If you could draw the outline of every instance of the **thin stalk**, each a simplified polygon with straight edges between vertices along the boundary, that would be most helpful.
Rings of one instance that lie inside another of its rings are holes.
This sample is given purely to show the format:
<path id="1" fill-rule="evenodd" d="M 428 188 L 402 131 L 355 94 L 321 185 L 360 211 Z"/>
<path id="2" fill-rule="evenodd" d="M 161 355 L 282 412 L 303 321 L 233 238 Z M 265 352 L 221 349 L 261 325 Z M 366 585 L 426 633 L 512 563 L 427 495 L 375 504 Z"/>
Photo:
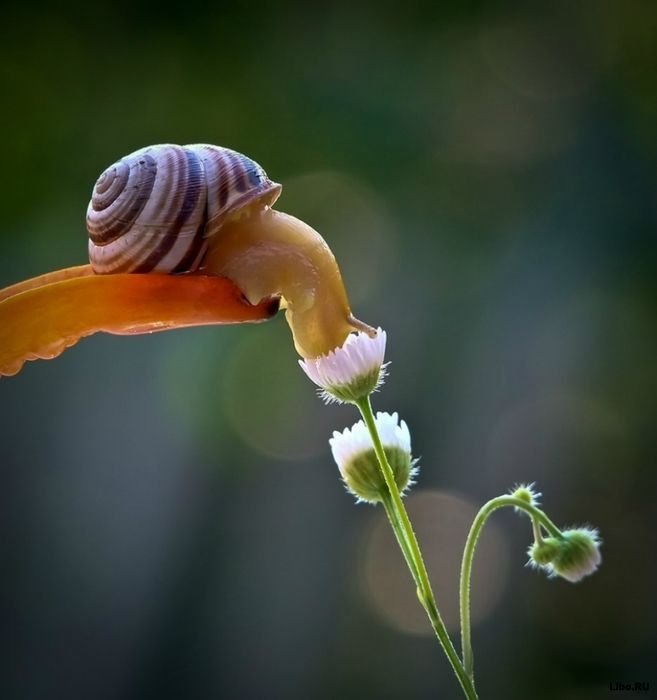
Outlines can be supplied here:
<path id="1" fill-rule="evenodd" d="M 418 542 L 400 494 L 378 433 L 369 396 L 358 401 L 357 404 L 372 439 L 375 452 L 390 494 L 390 507 L 394 514 L 391 523 L 395 530 L 395 520 L 398 525 L 400 534 L 406 542 L 405 546 L 400 543 L 403 554 L 412 560 L 414 566 L 408 565 L 418 589 L 418 594 L 427 613 L 435 633 L 468 700 L 478 700 L 473 679 L 467 675 L 439 613 Z"/>
<path id="2" fill-rule="evenodd" d="M 523 510 L 529 515 L 536 530 L 540 531 L 539 525 L 543 526 L 550 535 L 559 539 L 563 537 L 561 531 L 548 517 L 544 512 L 521 499 L 510 495 L 506 495 L 492 499 L 482 506 L 474 520 L 467 538 L 462 561 L 460 577 L 460 613 L 463 666 L 468 677 L 473 680 L 474 666 L 471 638 L 471 617 L 470 613 L 471 581 L 472 566 L 477 543 L 482 530 L 487 520 L 494 511 L 500 508 L 510 506 Z"/>
<path id="3" fill-rule="evenodd" d="M 386 494 L 381 500 L 389 520 L 391 526 L 409 569 L 418 587 L 419 575 L 409 545 L 393 504 L 390 494 Z"/>

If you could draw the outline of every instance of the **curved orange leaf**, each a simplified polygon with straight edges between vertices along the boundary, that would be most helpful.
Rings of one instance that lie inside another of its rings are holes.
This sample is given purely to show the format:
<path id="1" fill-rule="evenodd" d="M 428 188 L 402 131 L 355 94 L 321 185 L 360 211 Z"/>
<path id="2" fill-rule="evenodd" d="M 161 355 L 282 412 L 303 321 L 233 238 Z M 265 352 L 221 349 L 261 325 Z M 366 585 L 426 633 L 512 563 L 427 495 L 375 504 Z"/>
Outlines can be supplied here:
<path id="1" fill-rule="evenodd" d="M 53 359 L 82 338 L 100 331 L 116 334 L 137 334 L 191 326 L 256 322 L 266 320 L 275 314 L 278 308 L 278 299 L 269 299 L 252 306 L 230 280 L 217 276 L 136 274 L 95 275 L 88 265 L 47 274 L 18 284 L 0 291 L 0 376 L 9 376 L 18 373 L 26 360 Z"/>

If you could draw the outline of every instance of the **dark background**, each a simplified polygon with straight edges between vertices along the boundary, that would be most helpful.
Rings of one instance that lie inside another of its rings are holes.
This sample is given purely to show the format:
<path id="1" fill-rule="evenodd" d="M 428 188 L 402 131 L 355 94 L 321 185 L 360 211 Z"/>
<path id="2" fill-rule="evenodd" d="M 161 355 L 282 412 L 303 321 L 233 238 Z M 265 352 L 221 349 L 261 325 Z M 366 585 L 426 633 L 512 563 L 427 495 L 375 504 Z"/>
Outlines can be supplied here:
<path id="1" fill-rule="evenodd" d="M 0 26 L 0 86 L 3 104 L 0 191 L 0 285 L 86 261 L 85 209 L 95 177 L 115 159 L 147 144 L 208 142 L 233 147 L 255 158 L 285 188 L 278 206 L 320 229 L 341 264 L 356 315 L 388 330 L 391 375 L 374 407 L 399 412 L 408 422 L 423 469 L 409 503 L 446 618 L 454 632 L 458 562 L 468 525 L 480 504 L 520 481 L 537 481 L 548 513 L 561 525 L 589 523 L 601 529 L 604 561 L 599 573 L 576 586 L 524 569 L 531 531 L 524 520 L 507 511 L 493 517 L 478 554 L 474 583 L 475 657 L 481 698 L 607 698 L 610 681 L 657 683 L 655 512 L 657 293 L 657 5 L 653 2 L 581 1 L 546 4 L 537 12 L 515 4 L 382 2 L 368 11 L 348 4 L 223 6 L 194 0 L 176 6 L 4 4 Z M 457 684 L 424 619 L 379 508 L 355 506 L 339 482 L 326 439 L 356 419 L 352 408 L 323 407 L 299 369 L 283 316 L 261 326 L 186 330 L 140 338 L 92 337 L 51 362 L 30 362 L 18 376 L 0 381 L 0 697 L 8 700 L 149 698 L 459 698 Z"/>

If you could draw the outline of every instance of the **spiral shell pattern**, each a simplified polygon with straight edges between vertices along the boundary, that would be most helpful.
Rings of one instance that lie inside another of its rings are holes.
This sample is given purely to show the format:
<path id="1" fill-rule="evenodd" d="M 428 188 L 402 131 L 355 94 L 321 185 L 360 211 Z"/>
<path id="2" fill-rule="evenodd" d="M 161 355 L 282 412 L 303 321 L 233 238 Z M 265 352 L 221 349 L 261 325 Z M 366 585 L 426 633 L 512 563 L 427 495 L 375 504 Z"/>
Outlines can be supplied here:
<path id="1" fill-rule="evenodd" d="M 244 155 L 226 148 L 202 144 L 181 146 L 165 144 L 141 149 L 123 158 L 105 170 L 96 182 L 87 212 L 90 262 L 97 273 L 137 272 L 179 273 L 195 270 L 201 265 L 211 237 L 217 235 L 225 219 L 252 204 L 272 205 L 281 192 L 281 185 L 271 181 L 259 165 Z"/>

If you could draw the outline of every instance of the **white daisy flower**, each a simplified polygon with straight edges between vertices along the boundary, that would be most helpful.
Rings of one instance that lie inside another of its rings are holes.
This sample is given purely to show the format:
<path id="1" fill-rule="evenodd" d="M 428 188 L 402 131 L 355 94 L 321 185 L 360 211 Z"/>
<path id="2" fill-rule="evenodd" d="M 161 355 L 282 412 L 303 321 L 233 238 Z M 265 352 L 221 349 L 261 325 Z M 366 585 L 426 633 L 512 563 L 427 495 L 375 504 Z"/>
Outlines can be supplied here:
<path id="1" fill-rule="evenodd" d="M 383 474 L 377 459 L 369 432 L 364 422 L 360 420 L 351 427 L 341 432 L 335 431 L 329 442 L 332 453 L 347 489 L 356 496 L 358 500 L 373 503 L 379 502 L 388 491 Z M 378 432 L 400 493 L 410 487 L 417 472 L 416 460 L 412 460 L 410 432 L 405 421 L 399 422 L 398 413 L 377 412 L 375 419 Z"/>
<path id="2" fill-rule="evenodd" d="M 547 537 L 539 543 L 534 543 L 528 553 L 530 558 L 529 565 L 542 569 L 551 577 L 558 576 L 574 583 L 595 572 L 602 561 L 600 550 L 601 541 L 597 530 L 587 527 L 581 527 L 562 531 L 562 538 Z"/>
<path id="3" fill-rule="evenodd" d="M 354 403 L 380 388 L 386 374 L 386 365 L 384 361 L 386 342 L 386 332 L 378 328 L 375 336 L 371 336 L 364 332 L 350 334 L 342 346 L 321 357 L 300 360 L 299 364 L 308 377 L 320 388 L 320 395 L 328 402 L 332 401 Z"/>

